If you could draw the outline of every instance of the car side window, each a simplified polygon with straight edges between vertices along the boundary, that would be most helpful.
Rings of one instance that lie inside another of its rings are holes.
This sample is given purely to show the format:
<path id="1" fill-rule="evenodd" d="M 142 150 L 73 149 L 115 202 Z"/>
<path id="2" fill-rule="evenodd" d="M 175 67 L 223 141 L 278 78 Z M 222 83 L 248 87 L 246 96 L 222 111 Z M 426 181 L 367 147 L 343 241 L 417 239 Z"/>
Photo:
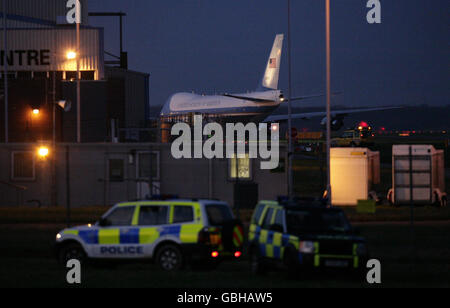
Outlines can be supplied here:
<path id="1" fill-rule="evenodd" d="M 252 218 L 251 224 L 254 224 L 259 225 L 260 219 L 264 209 L 264 205 L 258 205 Z"/>
<path id="2" fill-rule="evenodd" d="M 168 206 L 141 206 L 139 216 L 139 225 L 142 226 L 151 226 L 168 224 Z"/>
<path id="3" fill-rule="evenodd" d="M 274 223 L 275 225 L 280 226 L 283 228 L 284 227 L 283 216 L 283 211 L 281 210 L 277 210 Z"/>
<path id="4" fill-rule="evenodd" d="M 119 207 L 114 210 L 105 218 L 106 224 L 108 226 L 131 226 L 133 217 L 135 210 L 135 206 L 128 206 L 124 207 Z"/>
<path id="5" fill-rule="evenodd" d="M 194 212 L 193 207 L 189 206 L 174 206 L 173 218 L 173 222 L 174 224 L 181 223 L 193 222 L 194 220 Z"/>
<path id="6" fill-rule="evenodd" d="M 262 226 L 262 228 L 268 230 L 270 227 L 273 214 L 273 208 L 269 208 L 266 212 Z"/>

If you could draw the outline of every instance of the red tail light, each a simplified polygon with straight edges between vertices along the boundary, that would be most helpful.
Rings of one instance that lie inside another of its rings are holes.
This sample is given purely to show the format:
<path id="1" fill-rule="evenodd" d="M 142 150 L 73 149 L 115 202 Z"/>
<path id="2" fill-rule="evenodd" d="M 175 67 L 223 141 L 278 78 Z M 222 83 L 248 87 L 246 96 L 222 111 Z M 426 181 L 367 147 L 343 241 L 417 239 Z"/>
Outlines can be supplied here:
<path id="1" fill-rule="evenodd" d="M 242 253 L 240 251 L 236 251 L 238 252 L 235 252 L 234 256 L 236 257 L 234 258 L 238 258 L 242 256 Z"/>
<path id="2" fill-rule="evenodd" d="M 211 253 L 211 257 L 214 258 L 218 258 L 219 256 L 219 252 L 215 251 Z"/>

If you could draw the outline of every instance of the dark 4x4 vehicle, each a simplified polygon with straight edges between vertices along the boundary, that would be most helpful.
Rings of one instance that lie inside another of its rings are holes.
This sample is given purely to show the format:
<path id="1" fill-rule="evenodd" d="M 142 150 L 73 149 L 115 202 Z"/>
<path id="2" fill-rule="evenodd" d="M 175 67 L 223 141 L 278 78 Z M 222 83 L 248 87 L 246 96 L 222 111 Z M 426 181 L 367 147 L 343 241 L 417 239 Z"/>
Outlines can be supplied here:
<path id="1" fill-rule="evenodd" d="M 327 208 L 306 203 L 296 203 L 282 204 L 271 201 L 262 201 L 256 208 L 251 223 L 249 234 L 249 247 L 251 268 L 253 273 L 262 273 L 273 265 L 281 265 L 291 272 L 303 269 L 339 268 L 357 271 L 364 268 L 368 259 L 368 252 L 365 239 L 356 235 L 354 230 L 348 221 L 343 211 L 336 208 Z"/>

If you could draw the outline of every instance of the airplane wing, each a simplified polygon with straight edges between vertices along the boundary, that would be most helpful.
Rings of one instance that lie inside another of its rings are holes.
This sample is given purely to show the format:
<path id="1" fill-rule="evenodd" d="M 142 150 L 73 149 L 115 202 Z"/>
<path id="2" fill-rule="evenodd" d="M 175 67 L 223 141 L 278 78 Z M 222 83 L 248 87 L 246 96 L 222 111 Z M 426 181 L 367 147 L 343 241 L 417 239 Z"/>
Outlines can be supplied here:
<path id="1" fill-rule="evenodd" d="M 275 101 L 273 100 L 263 99 L 250 97 L 233 95 L 229 94 L 224 94 L 221 96 L 228 97 L 238 99 L 245 100 L 258 103 L 272 103 Z M 320 94 L 318 95 L 314 95 L 306 96 L 291 98 L 290 100 L 291 102 L 296 101 L 306 100 L 314 98 L 322 97 L 326 96 L 324 94 Z M 337 92 L 332 94 L 333 96 L 338 95 L 343 93 L 341 92 Z M 286 102 L 290 101 L 286 98 L 283 98 L 282 102 Z"/>
<path id="2" fill-rule="evenodd" d="M 400 109 L 403 107 L 379 107 L 381 108 L 358 109 L 340 110 L 336 111 L 332 111 L 331 114 L 333 117 L 340 116 L 346 116 L 350 114 L 356 113 L 360 113 L 378 111 L 391 110 L 396 109 Z M 292 114 L 292 119 L 301 119 L 305 120 L 310 119 L 316 117 L 325 117 L 327 116 L 326 112 L 309 112 L 311 113 Z M 271 122 L 288 121 L 288 115 L 273 115 L 266 118 L 264 122 Z"/>
<path id="3" fill-rule="evenodd" d="M 290 99 L 291 102 L 296 101 L 307 100 L 309 99 L 322 97 L 327 96 L 324 94 L 320 94 L 316 95 L 305 96 L 293 98 Z M 335 96 L 343 94 L 343 92 L 336 92 L 331 94 L 333 95 L 331 96 Z M 284 102 L 288 102 L 290 100 L 286 98 L 285 97 Z"/>
<path id="4" fill-rule="evenodd" d="M 224 97 L 228 97 L 232 98 L 245 100 L 254 102 L 259 103 L 272 103 L 275 101 L 273 100 L 262 99 L 256 98 L 248 97 L 232 95 L 228 94 L 223 94 Z"/>

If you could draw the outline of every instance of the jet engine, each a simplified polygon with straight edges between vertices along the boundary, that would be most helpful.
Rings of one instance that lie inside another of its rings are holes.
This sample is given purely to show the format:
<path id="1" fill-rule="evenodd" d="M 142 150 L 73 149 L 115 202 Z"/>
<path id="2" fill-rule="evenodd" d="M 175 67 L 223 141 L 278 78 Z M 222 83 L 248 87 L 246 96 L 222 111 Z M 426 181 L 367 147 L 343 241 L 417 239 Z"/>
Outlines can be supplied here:
<path id="1" fill-rule="evenodd" d="M 343 116 L 339 115 L 341 116 L 336 116 L 332 117 L 331 122 L 331 127 L 332 131 L 339 131 L 344 125 L 344 116 Z M 326 128 L 327 122 L 327 117 L 326 117 L 321 121 L 321 125 L 325 128 Z"/>

